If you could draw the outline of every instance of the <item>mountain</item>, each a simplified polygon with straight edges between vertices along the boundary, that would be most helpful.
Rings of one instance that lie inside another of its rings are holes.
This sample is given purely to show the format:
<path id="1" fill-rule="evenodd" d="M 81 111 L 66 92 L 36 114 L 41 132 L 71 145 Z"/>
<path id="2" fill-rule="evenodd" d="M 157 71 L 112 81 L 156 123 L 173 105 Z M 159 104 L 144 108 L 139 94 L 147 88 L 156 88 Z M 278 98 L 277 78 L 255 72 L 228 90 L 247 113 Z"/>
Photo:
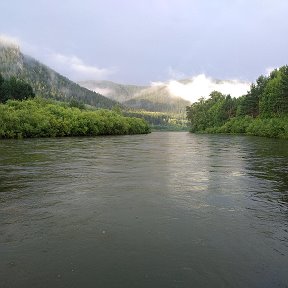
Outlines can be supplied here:
<path id="1" fill-rule="evenodd" d="M 122 103 L 126 106 L 137 109 L 143 109 L 147 111 L 160 112 L 166 112 L 176 114 L 185 114 L 186 106 L 190 105 L 190 102 L 179 97 L 174 96 L 170 94 L 168 89 L 166 85 L 159 85 L 155 86 L 151 86 L 137 93 L 134 98 L 133 98 Z"/>
<path id="2" fill-rule="evenodd" d="M 135 93 L 136 94 L 144 89 L 145 89 L 149 86 L 144 86 L 128 85 L 116 83 L 109 81 L 87 80 L 89 81 L 82 81 L 77 84 L 81 85 L 81 86 L 93 91 L 101 94 L 107 97 L 116 101 L 123 102 L 124 102 L 131 99 L 135 97 Z"/>
<path id="3" fill-rule="evenodd" d="M 111 108 L 120 103 L 80 86 L 67 78 L 63 76 L 31 57 L 26 55 L 22 54 L 18 46 L 5 44 L 0 42 L 0 72 L 4 78 L 8 78 L 12 76 L 15 76 L 31 85 L 36 95 L 39 95 L 46 98 L 51 98 L 62 101 L 71 101 L 72 99 L 90 105 L 101 108 Z"/>
<path id="4" fill-rule="evenodd" d="M 83 81 L 78 83 L 84 87 L 100 93 L 114 100 L 117 100 L 125 106 L 135 109 L 157 112 L 165 112 L 177 114 L 183 114 L 186 110 L 186 106 L 191 104 L 189 101 L 185 100 L 180 97 L 173 96 L 169 91 L 165 83 L 153 86 L 144 86 L 128 85 L 116 83 L 109 81 Z"/>

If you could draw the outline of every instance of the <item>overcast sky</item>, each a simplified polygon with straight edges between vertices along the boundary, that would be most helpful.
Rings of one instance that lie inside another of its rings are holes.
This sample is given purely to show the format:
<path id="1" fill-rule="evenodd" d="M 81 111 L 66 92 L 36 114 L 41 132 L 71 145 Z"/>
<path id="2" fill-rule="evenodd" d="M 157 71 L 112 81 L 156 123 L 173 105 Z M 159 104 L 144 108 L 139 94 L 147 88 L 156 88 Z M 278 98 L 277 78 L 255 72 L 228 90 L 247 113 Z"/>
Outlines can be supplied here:
<path id="1" fill-rule="evenodd" d="M 192 77 L 202 74 L 219 79 L 233 79 L 253 81 L 261 74 L 265 74 L 269 69 L 288 64 L 288 0 L 117 0 L 46 0 L 0 0 L 0 35 L 6 39 L 14 38 L 20 45 L 23 51 L 50 66 L 73 80 L 106 79 L 118 82 L 134 84 L 147 84 L 153 82 Z"/>

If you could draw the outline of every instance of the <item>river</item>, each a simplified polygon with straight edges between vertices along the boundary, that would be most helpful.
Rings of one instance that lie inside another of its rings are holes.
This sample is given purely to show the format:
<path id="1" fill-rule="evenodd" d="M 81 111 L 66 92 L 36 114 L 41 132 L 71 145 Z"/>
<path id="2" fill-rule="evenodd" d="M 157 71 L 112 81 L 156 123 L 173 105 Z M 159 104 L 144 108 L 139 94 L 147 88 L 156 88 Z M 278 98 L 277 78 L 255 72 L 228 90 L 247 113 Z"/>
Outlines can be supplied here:
<path id="1" fill-rule="evenodd" d="M 208 135 L 195 135 L 184 132 L 155 132 L 148 135 L 16 140 L 0 140 L 0 284 L 1 288 L 34 287 L 136 287 L 153 287 L 157 288 L 184 287 L 288 287 L 288 142 L 284 140 L 242 136 Z"/>

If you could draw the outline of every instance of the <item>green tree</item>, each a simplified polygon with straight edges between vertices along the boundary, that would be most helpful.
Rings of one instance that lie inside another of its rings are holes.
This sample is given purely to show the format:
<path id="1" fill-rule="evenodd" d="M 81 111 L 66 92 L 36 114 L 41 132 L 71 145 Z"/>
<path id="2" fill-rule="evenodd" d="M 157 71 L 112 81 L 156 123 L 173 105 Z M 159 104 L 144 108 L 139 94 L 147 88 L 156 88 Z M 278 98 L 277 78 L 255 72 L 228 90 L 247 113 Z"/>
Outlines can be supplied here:
<path id="1" fill-rule="evenodd" d="M 0 97 L 1 102 L 5 102 L 9 99 L 21 100 L 25 100 L 29 98 L 33 98 L 36 96 L 35 95 L 31 86 L 23 81 L 18 79 L 15 77 L 11 77 L 10 79 L 6 80 L 5 81 L 2 77 L 1 83 L 2 81 L 1 88 L 1 99 Z"/>
<path id="2" fill-rule="evenodd" d="M 4 79 L 1 74 L 0 72 L 0 103 L 3 102 L 4 102 L 4 96 L 2 88 L 3 82 L 4 84 Z"/>
<path id="3" fill-rule="evenodd" d="M 190 127 L 192 132 L 201 131 L 203 131 L 209 126 L 208 109 L 206 108 L 210 107 L 202 96 L 198 101 L 198 102 L 193 103 L 191 106 L 187 106 L 186 110 L 187 114 L 187 117 L 190 123 Z"/>
<path id="4" fill-rule="evenodd" d="M 69 101 L 69 106 L 72 107 L 74 107 L 82 110 L 85 109 L 85 105 L 84 103 L 73 98 L 72 98 L 70 102 Z"/>
<path id="5" fill-rule="evenodd" d="M 278 103 L 277 103 L 279 107 L 278 110 L 281 114 L 288 114 L 288 65 L 286 65 L 282 67 L 279 69 L 280 76 L 281 75 L 279 92 Z"/>
<path id="6" fill-rule="evenodd" d="M 260 110 L 260 115 L 263 117 L 273 117 L 271 116 L 279 117 L 288 113 L 288 66 L 286 65 L 272 71 L 267 79 L 263 92 L 260 98 L 259 104 Z"/>
<path id="7" fill-rule="evenodd" d="M 3 83 L 4 81 L 4 79 L 1 73 L 0 74 L 0 88 Z"/>
<path id="8" fill-rule="evenodd" d="M 280 107 L 278 102 L 279 94 L 281 87 L 281 75 L 277 69 L 276 69 L 271 72 L 266 84 L 263 90 L 263 93 L 260 98 L 259 105 L 260 115 L 263 117 L 271 117 L 277 115 Z"/>
<path id="9" fill-rule="evenodd" d="M 252 83 L 250 87 L 250 91 L 239 99 L 237 107 L 237 116 L 244 116 L 246 115 L 254 117 L 254 118 L 258 116 L 260 112 L 259 111 L 259 103 L 261 99 L 263 99 L 264 95 L 264 91 L 266 86 L 269 79 L 262 75 L 256 80 L 256 83 Z"/>

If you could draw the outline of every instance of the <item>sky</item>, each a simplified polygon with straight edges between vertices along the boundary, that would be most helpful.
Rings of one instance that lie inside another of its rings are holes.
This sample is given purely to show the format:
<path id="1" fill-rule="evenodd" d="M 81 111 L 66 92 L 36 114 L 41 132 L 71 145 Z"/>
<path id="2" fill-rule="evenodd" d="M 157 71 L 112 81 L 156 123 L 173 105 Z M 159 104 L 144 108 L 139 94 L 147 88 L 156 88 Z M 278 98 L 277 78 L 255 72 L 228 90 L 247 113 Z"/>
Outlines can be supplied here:
<path id="1" fill-rule="evenodd" d="M 208 79 L 220 79 L 253 82 L 258 76 L 288 63 L 288 0 L 117 0 L 60 0 L 11 0 L 7 1 L 1 0 L 0 5 L 0 38 L 17 42 L 24 53 L 35 58 L 75 81 L 88 80 L 109 80 L 121 83 L 141 85 L 147 85 L 151 83 L 169 81 L 173 84 L 175 80 L 202 77 L 202 75 Z"/>

